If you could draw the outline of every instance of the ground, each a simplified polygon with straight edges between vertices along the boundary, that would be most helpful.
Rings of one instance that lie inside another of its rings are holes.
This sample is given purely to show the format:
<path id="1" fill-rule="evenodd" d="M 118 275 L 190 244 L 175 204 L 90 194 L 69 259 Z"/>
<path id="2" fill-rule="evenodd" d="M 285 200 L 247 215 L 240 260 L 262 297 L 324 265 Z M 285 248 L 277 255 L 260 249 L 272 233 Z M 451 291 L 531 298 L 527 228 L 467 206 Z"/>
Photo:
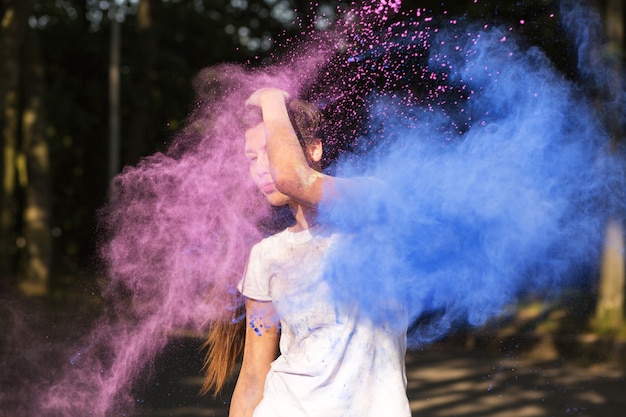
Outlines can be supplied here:
<path id="1" fill-rule="evenodd" d="M 451 417 L 455 416 L 476 417 L 550 417 L 567 416 L 620 417 L 626 415 L 626 366 L 621 362 L 602 360 L 581 360 L 569 354 L 567 359 L 557 357 L 549 347 L 535 346 L 531 353 L 520 347 L 513 349 L 509 347 L 500 352 L 490 347 L 475 346 L 471 348 L 449 343 L 436 345 L 410 352 L 407 357 L 408 392 L 413 416 L 428 417 Z M 180 339 L 173 341 L 156 363 L 158 371 L 155 376 L 137 391 L 137 408 L 131 415 L 145 417 L 227 417 L 231 385 L 219 399 L 197 396 L 201 380 L 199 369 L 201 358 L 197 341 Z"/>

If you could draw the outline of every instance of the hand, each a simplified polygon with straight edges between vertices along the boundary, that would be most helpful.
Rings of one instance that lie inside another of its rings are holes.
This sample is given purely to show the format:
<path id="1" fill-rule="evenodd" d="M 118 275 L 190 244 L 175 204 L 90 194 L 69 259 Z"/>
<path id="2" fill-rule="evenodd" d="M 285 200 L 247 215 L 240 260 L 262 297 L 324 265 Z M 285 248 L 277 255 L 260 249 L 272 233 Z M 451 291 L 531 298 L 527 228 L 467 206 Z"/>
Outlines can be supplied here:
<path id="1" fill-rule="evenodd" d="M 253 106 L 260 107 L 262 104 L 262 100 L 282 98 L 284 100 L 288 99 L 291 96 L 285 91 L 277 88 L 271 87 L 265 87 L 256 90 L 245 102 L 245 106 Z"/>

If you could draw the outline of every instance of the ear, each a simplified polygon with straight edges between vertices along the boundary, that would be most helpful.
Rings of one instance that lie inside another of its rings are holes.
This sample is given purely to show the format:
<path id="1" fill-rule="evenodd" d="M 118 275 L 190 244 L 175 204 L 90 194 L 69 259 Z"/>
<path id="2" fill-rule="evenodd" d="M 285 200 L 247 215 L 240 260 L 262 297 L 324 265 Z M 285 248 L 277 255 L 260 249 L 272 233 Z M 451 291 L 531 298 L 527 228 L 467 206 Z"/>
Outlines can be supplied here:
<path id="1" fill-rule="evenodd" d="M 307 146 L 307 155 L 310 161 L 314 163 L 318 163 L 321 159 L 323 154 L 323 146 L 321 141 L 318 137 L 310 142 Z"/>

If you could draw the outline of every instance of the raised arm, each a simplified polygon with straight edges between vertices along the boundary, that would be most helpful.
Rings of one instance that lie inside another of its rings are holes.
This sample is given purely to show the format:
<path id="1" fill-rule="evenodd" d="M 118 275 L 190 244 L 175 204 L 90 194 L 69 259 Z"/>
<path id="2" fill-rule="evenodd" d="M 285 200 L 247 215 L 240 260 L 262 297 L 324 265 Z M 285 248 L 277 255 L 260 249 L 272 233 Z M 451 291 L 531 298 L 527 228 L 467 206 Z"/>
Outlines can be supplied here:
<path id="1" fill-rule="evenodd" d="M 246 105 L 258 106 L 261 110 L 266 136 L 266 150 L 269 161 L 272 178 L 278 190 L 282 193 L 302 204 L 310 206 L 317 206 L 325 195 L 325 193 L 334 193 L 336 178 L 321 173 L 312 168 L 308 163 L 290 120 L 286 105 L 287 93 L 277 88 L 263 88 L 258 90 L 247 100 Z M 321 142 L 319 150 L 321 158 Z"/>
<path id="2" fill-rule="evenodd" d="M 265 302 L 246 299 L 246 316 L 247 324 L 246 329 L 245 344 L 241 370 L 233 394 L 229 413 L 229 417 L 251 417 L 255 408 L 261 400 L 264 388 L 265 378 L 270 368 L 270 364 L 276 357 L 278 351 L 279 331 L 277 317 L 271 302 Z"/>

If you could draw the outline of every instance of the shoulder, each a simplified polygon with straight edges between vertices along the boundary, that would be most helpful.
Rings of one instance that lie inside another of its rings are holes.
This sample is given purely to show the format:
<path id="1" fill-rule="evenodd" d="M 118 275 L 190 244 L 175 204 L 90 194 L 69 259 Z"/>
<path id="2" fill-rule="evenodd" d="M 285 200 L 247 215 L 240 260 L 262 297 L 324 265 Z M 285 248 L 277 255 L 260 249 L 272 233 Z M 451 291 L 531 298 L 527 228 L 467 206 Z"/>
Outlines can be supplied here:
<path id="1" fill-rule="evenodd" d="M 276 244 L 285 240 L 285 236 L 288 232 L 287 228 L 283 230 L 273 234 L 265 237 L 254 245 L 253 248 L 260 248 L 272 246 Z"/>
<path id="2" fill-rule="evenodd" d="M 259 256 L 269 251 L 275 250 L 275 248 L 279 247 L 284 244 L 285 240 L 286 240 L 285 235 L 287 232 L 286 228 L 284 230 L 264 238 L 252 246 L 251 253 L 250 251 L 251 257 L 255 256 Z"/>

